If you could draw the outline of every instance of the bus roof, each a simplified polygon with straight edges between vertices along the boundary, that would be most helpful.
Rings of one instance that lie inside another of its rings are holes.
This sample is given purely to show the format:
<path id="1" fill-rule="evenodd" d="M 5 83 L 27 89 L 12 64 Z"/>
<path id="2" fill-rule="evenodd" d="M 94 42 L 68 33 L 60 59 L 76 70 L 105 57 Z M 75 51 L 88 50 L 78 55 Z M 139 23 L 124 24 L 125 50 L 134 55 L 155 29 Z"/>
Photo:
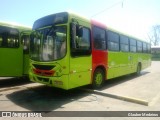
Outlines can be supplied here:
<path id="1" fill-rule="evenodd" d="M 5 26 L 15 28 L 22 30 L 31 30 L 31 27 L 23 25 L 13 22 L 8 22 L 0 21 L 0 26 Z"/>

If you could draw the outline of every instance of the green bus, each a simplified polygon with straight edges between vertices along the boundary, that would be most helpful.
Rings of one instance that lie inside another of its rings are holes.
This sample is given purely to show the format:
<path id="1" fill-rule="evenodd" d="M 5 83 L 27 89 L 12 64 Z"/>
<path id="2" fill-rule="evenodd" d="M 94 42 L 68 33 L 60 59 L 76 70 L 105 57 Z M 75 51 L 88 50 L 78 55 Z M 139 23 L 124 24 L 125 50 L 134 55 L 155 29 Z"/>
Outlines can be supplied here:
<path id="1" fill-rule="evenodd" d="M 113 78 L 128 74 L 135 73 L 140 74 L 140 71 L 150 66 L 151 62 L 150 48 L 150 44 L 133 37 L 127 35 L 114 30 L 102 24 L 92 20 L 89 20 L 81 16 L 71 13 L 67 12 L 63 12 L 46 16 L 37 20 L 34 22 L 30 39 L 30 65 L 29 76 L 31 81 L 37 82 L 51 86 L 61 88 L 66 90 L 74 88 L 85 85 L 91 84 L 95 88 L 100 88 L 103 84 L 104 80 L 110 80 Z"/>
<path id="2" fill-rule="evenodd" d="M 0 22 L 0 77 L 21 77 L 27 75 L 28 75 L 29 65 L 29 44 L 31 29 L 32 28 L 16 24 L 4 22 Z"/>

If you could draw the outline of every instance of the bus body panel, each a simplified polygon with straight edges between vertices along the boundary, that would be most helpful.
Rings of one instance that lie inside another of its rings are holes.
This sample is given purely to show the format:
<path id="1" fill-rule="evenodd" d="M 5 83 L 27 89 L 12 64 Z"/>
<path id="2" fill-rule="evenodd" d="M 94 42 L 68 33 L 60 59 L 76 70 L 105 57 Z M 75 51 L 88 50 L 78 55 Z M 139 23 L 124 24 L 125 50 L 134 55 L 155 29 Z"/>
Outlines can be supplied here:
<path id="1" fill-rule="evenodd" d="M 0 76 L 22 76 L 23 70 L 23 48 L 21 47 L 17 48 L 0 48 L 0 56 L 1 54 L 0 63 Z"/>
<path id="2" fill-rule="evenodd" d="M 27 54 L 23 54 L 23 73 L 24 75 L 28 75 L 29 69 L 29 55 Z"/>
<path id="3" fill-rule="evenodd" d="M 135 70 L 132 69 L 131 63 L 131 59 L 129 53 L 125 52 L 126 53 L 121 52 L 117 52 L 109 51 L 108 54 L 108 79 L 109 79 L 120 76 L 131 73 Z"/>
<path id="4" fill-rule="evenodd" d="M 92 77 L 93 79 L 94 70 L 95 72 L 96 68 L 100 67 L 104 70 L 106 71 L 104 71 L 106 75 L 105 76 L 106 78 L 104 79 L 108 79 L 107 78 L 108 73 L 107 75 L 108 65 L 108 52 L 107 51 L 93 50 L 92 51 Z"/>
<path id="5" fill-rule="evenodd" d="M 140 56 L 143 56 L 142 60 L 143 60 L 142 64 L 143 62 L 142 66 L 142 70 L 147 68 L 147 67 L 151 65 L 151 55 L 149 54 L 144 54 Z"/>
<path id="6" fill-rule="evenodd" d="M 73 88 L 89 84 L 91 79 L 91 56 L 85 56 L 87 57 L 83 56 L 85 57 L 70 58 L 70 72 L 68 84 L 69 84 L 69 88 Z"/>

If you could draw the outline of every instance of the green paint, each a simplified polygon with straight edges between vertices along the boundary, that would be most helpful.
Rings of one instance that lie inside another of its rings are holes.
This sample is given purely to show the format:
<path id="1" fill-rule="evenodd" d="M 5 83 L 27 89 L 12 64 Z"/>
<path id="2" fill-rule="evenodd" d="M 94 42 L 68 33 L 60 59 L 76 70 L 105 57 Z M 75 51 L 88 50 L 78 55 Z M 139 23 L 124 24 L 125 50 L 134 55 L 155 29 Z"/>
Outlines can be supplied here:
<path id="1" fill-rule="evenodd" d="M 28 74 L 28 70 L 29 66 L 28 67 L 29 59 L 29 55 L 25 55 L 23 52 L 23 45 L 21 41 L 21 34 L 22 36 L 21 32 L 24 31 L 31 31 L 31 28 L 19 26 L 20 25 L 15 25 L 7 23 L 0 23 L 0 27 L 3 28 L 1 27 L 6 27 L 9 29 L 7 30 L 12 29 L 19 31 L 18 35 L 17 35 L 19 40 L 18 45 L 19 46 L 14 48 L 10 47 L 6 47 L 1 44 L 0 47 L 0 57 L 1 55 L 0 62 L 0 76 L 5 76 L 9 77 L 7 76 L 18 77 L 25 75 L 23 74 Z M 3 36 L 0 36 L 1 42 L 2 44 L 2 40 L 4 40 L 5 39 L 1 37 Z M 8 40 L 10 39 L 8 36 Z"/>
<path id="2" fill-rule="evenodd" d="M 148 67 L 149 65 L 150 67 L 151 62 L 151 58 L 150 54 L 144 53 L 138 53 L 122 52 L 117 52 L 109 51 L 108 54 L 108 64 L 109 66 L 107 75 L 107 79 L 109 79 L 121 76 L 132 73 L 135 73 L 137 70 L 137 66 L 139 62 L 141 65 L 141 70 L 142 70 Z"/>

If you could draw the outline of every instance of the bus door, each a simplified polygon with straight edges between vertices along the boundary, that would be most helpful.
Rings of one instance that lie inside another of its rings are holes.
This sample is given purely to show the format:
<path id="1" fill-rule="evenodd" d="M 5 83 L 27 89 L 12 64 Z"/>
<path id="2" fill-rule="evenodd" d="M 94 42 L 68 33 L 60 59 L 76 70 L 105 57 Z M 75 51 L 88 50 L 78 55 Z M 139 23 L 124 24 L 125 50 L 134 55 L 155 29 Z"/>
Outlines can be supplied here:
<path id="1" fill-rule="evenodd" d="M 24 31 L 26 32 L 21 32 L 21 41 L 23 48 L 23 74 L 26 75 L 28 74 L 29 66 L 29 47 L 30 35 L 31 31 Z"/>
<path id="2" fill-rule="evenodd" d="M 23 54 L 23 49 L 20 43 L 19 32 L 17 29 L 3 26 L 0 26 L 0 76 L 12 76 L 12 77 L 16 76 L 20 76 L 22 75 L 23 67 L 23 57 L 22 52 Z"/>
<path id="3" fill-rule="evenodd" d="M 92 59 L 91 52 L 91 42 L 90 31 L 89 27 L 91 27 L 87 23 L 77 20 L 77 22 L 80 24 L 76 24 L 72 23 L 71 28 L 72 33 L 71 40 L 72 45 L 71 46 L 71 50 L 70 65 L 70 78 L 68 84 L 69 84 L 69 88 L 72 88 L 84 85 L 89 84 L 91 80 L 91 74 L 92 62 L 91 57 Z M 88 25 L 88 27 L 84 27 L 84 25 L 86 26 Z M 80 25 L 84 24 L 83 25 L 83 26 Z"/>

